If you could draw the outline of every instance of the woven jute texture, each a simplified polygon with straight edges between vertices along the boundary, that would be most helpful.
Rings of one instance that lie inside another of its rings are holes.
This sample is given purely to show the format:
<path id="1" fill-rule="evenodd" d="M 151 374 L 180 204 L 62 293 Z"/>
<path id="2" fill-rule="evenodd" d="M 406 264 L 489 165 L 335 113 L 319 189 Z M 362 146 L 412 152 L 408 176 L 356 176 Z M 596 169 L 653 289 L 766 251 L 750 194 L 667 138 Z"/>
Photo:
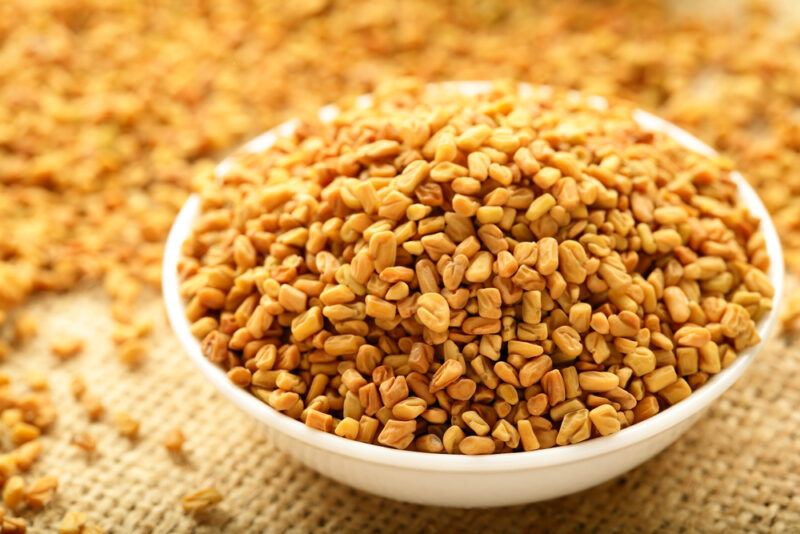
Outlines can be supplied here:
<path id="1" fill-rule="evenodd" d="M 142 306 L 155 323 L 148 361 L 134 372 L 117 363 L 110 339 L 112 326 L 102 292 L 89 289 L 63 296 L 41 296 L 27 308 L 40 318 L 40 335 L 5 364 L 6 371 L 18 378 L 33 370 L 49 372 L 59 415 L 55 428 L 44 438 L 45 452 L 33 472 L 60 476 L 59 496 L 45 512 L 29 516 L 34 532 L 50 532 L 67 510 L 82 510 L 110 532 L 232 532 L 616 532 L 795 532 L 800 531 L 800 374 L 799 346 L 775 337 L 743 378 L 685 436 L 659 456 L 624 476 L 583 493 L 548 502 L 510 508 L 483 510 L 442 509 L 405 504 L 364 494 L 320 476 L 273 448 L 260 426 L 214 391 L 183 354 L 169 328 L 159 299 L 155 295 Z M 69 377 L 79 371 L 107 407 L 106 419 L 92 424 L 68 391 Z M 181 512 L 180 499 L 186 493 L 211 485 L 223 492 L 224 500 L 213 513 L 194 519 Z M 71 362 L 57 363 L 47 350 L 48 342 L 66 332 L 84 335 L 88 346 L 82 355 Z M 116 434 L 111 415 L 124 410 L 142 421 L 141 437 L 132 443 Z M 165 432 L 179 425 L 187 436 L 185 459 L 176 461 L 162 446 Z M 70 436 L 87 429 L 98 438 L 98 453 L 91 459 L 69 443 Z"/>

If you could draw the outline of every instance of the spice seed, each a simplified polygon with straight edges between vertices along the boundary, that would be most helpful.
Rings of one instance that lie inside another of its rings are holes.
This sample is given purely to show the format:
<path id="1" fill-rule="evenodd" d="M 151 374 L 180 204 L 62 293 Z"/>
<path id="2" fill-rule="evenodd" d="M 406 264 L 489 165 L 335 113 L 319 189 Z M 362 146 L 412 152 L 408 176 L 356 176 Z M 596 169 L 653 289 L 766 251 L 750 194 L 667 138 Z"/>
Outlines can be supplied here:
<path id="1" fill-rule="evenodd" d="M 187 315 L 208 359 L 224 367 L 231 380 L 277 410 L 318 430 L 369 443 L 433 453 L 486 454 L 564 446 L 618 431 L 684 399 L 759 339 L 754 326 L 769 308 L 773 291 L 765 274 L 768 262 L 757 221 L 739 204 L 736 186 L 722 162 L 688 152 L 663 135 L 642 132 L 624 101 L 602 110 L 560 93 L 521 95 L 514 86 L 499 84 L 491 94 L 465 96 L 443 90 L 426 91 L 412 83 L 381 87 L 381 106 L 346 109 L 335 125 L 309 121 L 297 134 L 260 154 L 233 154 L 233 162 L 254 174 L 246 180 L 221 178 L 203 190 L 206 206 L 184 248 L 183 263 L 197 266 L 182 277 Z M 323 180 L 295 180 L 290 191 L 281 176 L 315 176 Z M 264 190 L 281 191 L 280 201 L 264 202 Z M 196 273 L 226 272 L 213 281 Z M 573 125 L 563 131 L 546 126 L 555 123 Z"/>

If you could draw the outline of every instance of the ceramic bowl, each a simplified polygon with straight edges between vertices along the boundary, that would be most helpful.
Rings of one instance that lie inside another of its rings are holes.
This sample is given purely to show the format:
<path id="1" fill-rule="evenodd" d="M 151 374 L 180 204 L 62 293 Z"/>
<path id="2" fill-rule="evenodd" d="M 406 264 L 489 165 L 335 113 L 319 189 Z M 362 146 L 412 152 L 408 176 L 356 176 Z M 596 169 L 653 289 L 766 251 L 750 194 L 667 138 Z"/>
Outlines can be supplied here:
<path id="1" fill-rule="evenodd" d="M 339 482 L 375 494 L 403 501 L 439 506 L 484 507 L 520 504 L 554 498 L 586 489 L 606 481 L 636 467 L 666 448 L 693 425 L 713 403 L 743 375 L 761 349 L 776 320 L 784 278 L 782 252 L 779 238 L 768 213 L 755 191 L 738 172 L 730 174 L 738 186 L 743 203 L 760 221 L 771 263 L 768 275 L 776 291 L 774 307 L 756 326 L 763 342 L 742 352 L 733 364 L 715 376 L 686 399 L 648 419 L 611 435 L 572 445 L 528 452 L 481 456 L 446 455 L 397 450 L 349 440 L 313 429 L 276 411 L 244 390 L 233 385 L 223 370 L 205 358 L 185 316 L 176 268 L 182 244 L 189 235 L 199 208 L 199 197 L 189 197 L 176 219 L 167 240 L 163 269 L 163 294 L 170 322 L 185 352 L 193 364 L 224 397 L 264 424 L 272 441 L 277 447 L 316 471 Z M 715 151 L 680 128 L 647 112 L 636 110 L 635 119 L 646 130 L 663 132 L 690 150 L 712 156 Z M 264 151 L 279 137 L 290 134 L 298 121 L 289 121 L 255 138 L 240 150 L 253 152 Z M 433 87 L 443 86 L 471 94 L 487 91 L 491 85 L 486 82 L 448 82 Z M 321 120 L 331 120 L 339 112 L 335 106 L 326 106 L 319 111 Z M 538 87 L 522 84 L 519 91 L 547 91 L 548 87 Z M 230 162 L 225 159 L 217 168 L 218 175 L 224 175 Z M 607 105 L 603 98 L 585 96 L 598 107 Z M 367 107 L 371 101 L 369 95 L 357 99 L 357 105 Z"/>

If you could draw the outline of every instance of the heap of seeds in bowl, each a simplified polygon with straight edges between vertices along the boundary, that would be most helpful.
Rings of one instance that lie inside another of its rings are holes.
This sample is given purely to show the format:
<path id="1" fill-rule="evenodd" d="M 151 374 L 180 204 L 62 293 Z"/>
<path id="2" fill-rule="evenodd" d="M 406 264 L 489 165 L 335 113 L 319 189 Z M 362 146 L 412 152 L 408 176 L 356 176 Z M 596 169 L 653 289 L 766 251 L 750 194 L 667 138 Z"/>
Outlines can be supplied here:
<path id="1" fill-rule="evenodd" d="M 758 342 L 755 322 L 770 308 L 773 289 L 765 273 L 769 263 L 758 222 L 739 201 L 727 164 L 692 153 L 663 135 L 641 130 L 624 102 L 608 106 L 577 95 L 539 90 L 524 95 L 503 85 L 479 97 L 409 86 L 376 94 L 371 107 L 346 106 L 332 122 L 307 121 L 262 153 L 237 153 L 219 181 L 204 188 L 201 208 L 179 266 L 188 319 L 206 357 L 227 369 L 230 379 L 271 407 L 314 428 L 353 440 L 416 451 L 479 454 L 535 450 L 612 434 L 678 403 L 735 360 L 738 352 Z"/>

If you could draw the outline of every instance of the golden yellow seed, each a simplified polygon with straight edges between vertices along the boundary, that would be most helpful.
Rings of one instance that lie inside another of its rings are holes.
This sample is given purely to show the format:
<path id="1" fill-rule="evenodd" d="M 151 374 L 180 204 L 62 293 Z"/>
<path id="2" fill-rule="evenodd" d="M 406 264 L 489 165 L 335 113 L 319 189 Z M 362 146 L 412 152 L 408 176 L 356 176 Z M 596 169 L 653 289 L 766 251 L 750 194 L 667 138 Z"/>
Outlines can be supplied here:
<path id="1" fill-rule="evenodd" d="M 25 497 L 25 483 L 21 476 L 14 475 L 8 479 L 3 487 L 3 501 L 6 506 L 11 509 L 14 510 L 18 508 L 23 504 Z"/>
<path id="2" fill-rule="evenodd" d="M 114 423 L 120 435 L 132 440 L 137 438 L 139 433 L 140 423 L 125 412 L 117 412 L 114 417 Z"/>
<path id="3" fill-rule="evenodd" d="M 359 430 L 360 428 L 358 420 L 350 417 L 344 417 L 336 426 L 334 433 L 339 436 L 347 439 L 354 440 L 358 437 Z"/>
<path id="4" fill-rule="evenodd" d="M 40 510 L 52 501 L 55 495 L 58 485 L 58 478 L 53 476 L 46 476 L 35 479 L 28 487 L 25 496 L 26 505 L 31 509 L 36 510 Z"/>
<path id="5" fill-rule="evenodd" d="M 491 428 L 481 416 L 475 411 L 470 410 L 461 414 L 462 419 L 469 427 L 469 428 L 479 436 L 485 436 L 490 432 Z"/>
<path id="6" fill-rule="evenodd" d="M 64 516 L 59 524 L 59 534 L 83 534 L 88 519 L 86 513 L 75 511 L 68 511 Z"/>
<path id="7" fill-rule="evenodd" d="M 214 488 L 204 488 L 183 497 L 181 501 L 182 508 L 185 513 L 197 513 L 205 511 L 222 501 L 223 498 L 220 492 Z"/>
<path id="8" fill-rule="evenodd" d="M 163 443 L 168 452 L 174 454 L 178 454 L 182 453 L 185 441 L 185 437 L 182 431 L 178 428 L 174 428 L 167 433 L 164 439 Z"/>
<path id="9" fill-rule="evenodd" d="M 19 445 L 34 440 L 40 436 L 41 430 L 36 426 L 23 422 L 17 422 L 11 426 L 10 433 L 11 440 L 15 445 Z"/>
<path id="10" fill-rule="evenodd" d="M 440 333 L 448 331 L 450 320 L 450 309 L 449 305 L 443 296 L 438 293 L 425 293 L 419 297 L 417 301 L 416 318 L 420 323 L 434 332 Z"/>
<path id="11" fill-rule="evenodd" d="M 51 353 L 59 359 L 68 359 L 76 356 L 83 351 L 85 343 L 83 339 L 77 336 L 65 335 L 59 335 L 57 339 L 53 340 L 50 345 Z"/>
<path id="12" fill-rule="evenodd" d="M 86 452 L 91 453 L 95 451 L 97 446 L 96 438 L 91 434 L 87 432 L 83 432 L 73 436 L 69 442 Z"/>
<path id="13" fill-rule="evenodd" d="M 538 220 L 553 208 L 557 204 L 555 199 L 550 193 L 545 193 L 545 194 L 536 198 L 531 204 L 525 214 L 526 219 L 533 222 Z"/>
<path id="14" fill-rule="evenodd" d="M 462 454 L 469 455 L 479 455 L 490 454 L 495 451 L 495 445 L 492 438 L 484 436 L 467 436 L 460 440 L 458 444 L 458 449 Z"/>

